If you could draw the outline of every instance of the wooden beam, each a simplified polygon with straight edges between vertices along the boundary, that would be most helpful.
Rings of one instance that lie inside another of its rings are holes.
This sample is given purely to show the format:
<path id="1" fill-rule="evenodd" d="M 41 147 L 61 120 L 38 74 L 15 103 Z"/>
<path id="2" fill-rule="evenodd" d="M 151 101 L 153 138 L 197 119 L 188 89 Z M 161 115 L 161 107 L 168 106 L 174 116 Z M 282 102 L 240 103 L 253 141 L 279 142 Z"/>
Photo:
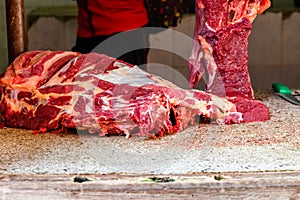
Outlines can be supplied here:
<path id="1" fill-rule="evenodd" d="M 226 173 L 222 174 L 206 173 L 179 175 L 146 175 L 130 174 L 82 175 L 0 175 L 0 199 L 55 199 L 59 200 L 70 199 L 141 199 L 149 200 L 158 199 L 296 199 L 300 199 L 300 172 L 258 172 L 256 173 Z M 150 181 L 152 180 L 173 180 L 170 182 Z M 78 182 L 74 181 L 76 177 L 81 180 L 87 180 L 83 182 Z"/>
<path id="2" fill-rule="evenodd" d="M 25 36 L 24 15 L 24 0 L 6 0 L 6 14 L 7 32 L 7 36 L 8 54 L 10 64 L 20 53 L 21 53 L 25 51 Z"/>

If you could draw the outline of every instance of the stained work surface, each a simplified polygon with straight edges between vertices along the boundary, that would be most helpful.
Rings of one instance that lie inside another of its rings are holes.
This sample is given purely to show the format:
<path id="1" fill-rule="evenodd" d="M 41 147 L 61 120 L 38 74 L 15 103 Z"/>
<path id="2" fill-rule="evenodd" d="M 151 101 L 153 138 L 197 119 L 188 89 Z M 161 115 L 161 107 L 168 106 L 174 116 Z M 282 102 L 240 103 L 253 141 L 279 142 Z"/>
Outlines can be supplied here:
<path id="1" fill-rule="evenodd" d="M 151 140 L 143 138 L 106 137 L 100 137 L 80 132 L 60 134 L 52 133 L 33 135 L 32 131 L 6 128 L 0 130 L 0 174 L 66 174 L 89 173 L 110 173 L 114 172 L 123 173 L 181 174 L 203 172 L 237 172 L 285 170 L 300 171 L 300 106 L 293 105 L 276 96 L 270 91 L 256 92 L 256 98 L 263 101 L 270 109 L 271 115 L 271 121 L 232 125 L 202 124 L 198 127 L 191 127 L 182 132 L 155 140 Z"/>

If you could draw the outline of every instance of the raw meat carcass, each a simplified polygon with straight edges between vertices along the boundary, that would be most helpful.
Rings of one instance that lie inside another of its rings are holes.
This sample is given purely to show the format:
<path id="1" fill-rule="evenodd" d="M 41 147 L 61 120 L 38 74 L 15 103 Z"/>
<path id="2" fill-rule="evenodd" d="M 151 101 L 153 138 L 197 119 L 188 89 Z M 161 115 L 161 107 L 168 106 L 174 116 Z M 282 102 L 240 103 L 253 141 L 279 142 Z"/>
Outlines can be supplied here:
<path id="1" fill-rule="evenodd" d="M 169 82 L 157 76 L 152 75 L 132 65 L 101 54 L 94 53 L 86 54 L 81 54 L 73 52 L 55 51 L 32 51 L 21 54 L 7 69 L 0 79 L 1 95 L 0 104 L 1 120 L 9 127 L 26 128 L 37 132 L 56 131 L 63 131 L 69 129 L 87 130 L 92 133 L 98 133 L 102 135 L 112 134 L 129 136 L 134 135 L 151 137 L 180 131 L 195 123 L 195 120 L 204 119 L 214 119 L 221 123 L 239 123 L 243 121 L 242 114 L 236 110 L 235 105 L 227 100 L 202 91 L 192 90 L 184 90 Z"/>
<path id="2" fill-rule="evenodd" d="M 269 113 L 268 108 L 258 101 L 255 101 L 248 71 L 248 40 L 252 27 L 252 23 L 256 16 L 266 10 L 270 5 L 270 0 L 196 0 L 196 23 L 194 37 L 194 47 L 188 63 L 190 70 L 190 75 L 189 80 L 191 87 L 195 87 L 203 75 L 205 75 L 206 91 L 216 95 L 225 97 L 235 103 L 238 111 L 243 112 L 243 117 L 246 122 L 269 120 Z"/>

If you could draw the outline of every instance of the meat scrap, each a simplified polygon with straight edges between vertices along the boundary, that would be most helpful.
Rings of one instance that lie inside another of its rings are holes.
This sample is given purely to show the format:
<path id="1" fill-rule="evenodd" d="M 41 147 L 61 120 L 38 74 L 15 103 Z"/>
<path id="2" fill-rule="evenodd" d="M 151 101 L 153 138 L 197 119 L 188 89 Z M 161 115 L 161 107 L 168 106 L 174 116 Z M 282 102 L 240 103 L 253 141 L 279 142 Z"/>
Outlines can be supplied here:
<path id="1" fill-rule="evenodd" d="M 235 105 L 226 99 L 199 90 L 184 90 L 158 76 L 152 75 L 135 66 L 98 53 L 83 54 L 61 51 L 30 51 L 22 54 L 10 65 L 0 79 L 1 94 L 0 103 L 1 120 L 8 127 L 22 128 L 34 130 L 38 132 L 57 131 L 64 131 L 70 129 L 84 130 L 101 135 L 124 135 L 128 137 L 132 135 L 150 137 L 174 133 L 182 130 L 193 124 L 198 123 L 199 119 L 213 119 L 221 123 L 239 123 L 243 121 L 242 113 L 237 112 Z"/>
<path id="2" fill-rule="evenodd" d="M 203 75 L 205 74 L 206 91 L 216 95 L 225 97 L 236 105 L 239 112 L 243 113 L 243 117 L 245 122 L 258 121 L 264 121 L 270 118 L 268 108 L 260 102 L 255 100 L 248 70 L 248 40 L 252 27 L 252 23 L 256 16 L 270 7 L 270 0 L 196 0 L 196 22 L 194 36 L 194 46 L 188 64 L 190 71 L 190 75 L 189 80 L 191 87 L 195 87 Z"/>

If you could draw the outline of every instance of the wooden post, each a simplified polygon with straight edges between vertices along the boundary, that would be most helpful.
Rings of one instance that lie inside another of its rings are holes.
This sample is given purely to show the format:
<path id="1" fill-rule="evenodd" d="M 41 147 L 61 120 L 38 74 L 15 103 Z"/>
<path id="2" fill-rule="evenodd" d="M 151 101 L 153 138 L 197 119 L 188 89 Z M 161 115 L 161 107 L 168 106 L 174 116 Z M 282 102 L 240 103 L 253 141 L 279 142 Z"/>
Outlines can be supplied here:
<path id="1" fill-rule="evenodd" d="M 24 14 L 24 0 L 6 0 L 6 12 L 7 34 L 7 39 L 8 51 L 9 63 L 10 63 L 21 53 L 25 51 L 25 35 Z"/>

